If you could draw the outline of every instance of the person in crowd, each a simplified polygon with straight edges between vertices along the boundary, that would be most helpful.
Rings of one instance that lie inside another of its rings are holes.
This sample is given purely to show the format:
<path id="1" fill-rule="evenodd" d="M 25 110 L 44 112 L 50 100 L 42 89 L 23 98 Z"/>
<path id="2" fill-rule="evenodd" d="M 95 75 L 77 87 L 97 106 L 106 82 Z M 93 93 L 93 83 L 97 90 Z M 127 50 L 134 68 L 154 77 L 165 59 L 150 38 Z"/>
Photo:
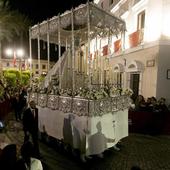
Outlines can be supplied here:
<path id="1" fill-rule="evenodd" d="M 35 156 L 39 158 L 40 156 L 38 140 L 38 107 L 37 109 L 35 101 L 31 100 L 33 101 L 30 101 L 29 106 L 27 109 L 26 108 L 23 114 L 23 128 L 25 136 L 24 138 L 24 142 L 26 142 L 30 139 L 30 135 L 32 137 L 32 141 L 34 145 Z"/>
<path id="2" fill-rule="evenodd" d="M 150 105 L 152 109 L 153 112 L 158 112 L 159 111 L 157 99 L 153 96 L 151 98 L 151 105 Z"/>
<path id="3" fill-rule="evenodd" d="M 160 112 L 166 113 L 169 112 L 168 108 L 166 104 L 166 99 L 162 97 L 158 100 L 159 113 Z"/>
<path id="4" fill-rule="evenodd" d="M 26 105 L 27 101 L 27 91 L 25 87 L 23 87 L 21 92 L 19 96 L 19 100 L 21 108 L 21 112 L 23 110 Z"/>
<path id="5" fill-rule="evenodd" d="M 16 169 L 19 170 L 43 170 L 43 168 L 42 164 L 40 160 L 36 158 L 34 158 L 33 153 L 33 144 L 29 141 L 28 141 L 24 143 L 21 148 L 21 159 L 17 160 L 16 165 Z"/>
<path id="6" fill-rule="evenodd" d="M 146 111 L 152 111 L 153 107 L 152 108 L 151 97 L 148 97 L 145 104 L 146 106 Z"/>
<path id="7" fill-rule="evenodd" d="M 16 162 L 17 158 L 16 145 L 14 144 L 10 144 L 6 145 L 1 151 L 0 160 L 0 169 L 3 170 L 10 170 L 15 169 Z"/>
<path id="8" fill-rule="evenodd" d="M 15 114 L 16 121 L 21 120 L 21 105 L 19 97 L 19 95 L 17 92 L 13 99 L 13 107 Z"/>
<path id="9" fill-rule="evenodd" d="M 140 111 L 144 111 L 146 109 L 145 100 L 143 96 L 142 95 L 138 95 L 135 101 L 135 110 Z"/>

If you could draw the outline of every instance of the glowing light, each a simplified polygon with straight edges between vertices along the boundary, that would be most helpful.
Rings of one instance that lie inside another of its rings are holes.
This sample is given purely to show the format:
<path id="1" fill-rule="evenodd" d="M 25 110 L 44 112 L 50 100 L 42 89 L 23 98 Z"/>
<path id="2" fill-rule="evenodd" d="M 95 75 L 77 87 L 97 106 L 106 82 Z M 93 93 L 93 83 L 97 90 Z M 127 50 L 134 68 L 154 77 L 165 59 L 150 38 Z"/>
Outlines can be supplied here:
<path id="1" fill-rule="evenodd" d="M 6 49 L 6 52 L 5 52 L 8 56 L 12 56 L 13 54 L 13 50 L 11 49 Z"/>
<path id="2" fill-rule="evenodd" d="M 24 54 L 24 50 L 22 49 L 17 49 L 16 52 L 17 56 L 22 57 Z"/>
<path id="3" fill-rule="evenodd" d="M 30 59 L 29 57 L 28 62 L 31 63 L 32 61 L 31 57 Z"/>
<path id="4" fill-rule="evenodd" d="M 5 53 L 7 54 L 5 55 L 12 56 L 14 55 L 15 52 L 18 57 L 22 57 L 24 54 L 24 50 L 22 49 L 17 49 L 16 51 L 10 48 L 6 49 Z"/>

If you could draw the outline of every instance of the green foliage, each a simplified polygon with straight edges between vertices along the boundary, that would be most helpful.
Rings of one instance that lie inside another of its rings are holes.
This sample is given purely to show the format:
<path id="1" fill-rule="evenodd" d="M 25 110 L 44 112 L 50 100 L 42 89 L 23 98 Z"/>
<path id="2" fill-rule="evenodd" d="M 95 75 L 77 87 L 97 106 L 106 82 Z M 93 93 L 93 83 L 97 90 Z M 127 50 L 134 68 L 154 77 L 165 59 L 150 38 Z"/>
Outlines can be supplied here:
<path id="1" fill-rule="evenodd" d="M 10 86 L 15 87 L 16 85 L 17 80 L 16 82 L 17 78 L 17 77 L 15 73 L 6 72 L 4 73 L 4 77 L 6 80 L 7 86 Z"/>
<path id="2" fill-rule="evenodd" d="M 6 69 L 8 70 L 4 70 L 4 75 L 10 73 L 12 73 L 16 75 L 16 79 L 19 79 L 17 80 L 21 79 L 21 72 L 19 70 L 13 69 Z"/>
<path id="3" fill-rule="evenodd" d="M 18 35 L 22 32 L 26 32 L 28 30 L 30 23 L 31 23 L 27 17 L 19 13 L 18 11 L 12 10 L 9 8 L 9 4 L 8 1 L 2 0 L 0 2 L 0 26 L 1 24 L 0 31 L 0 40 L 6 39 L 6 40 L 10 41 L 14 36 Z"/>
<path id="4" fill-rule="evenodd" d="M 30 79 L 31 74 L 29 70 L 24 70 L 26 71 L 22 71 L 22 74 L 27 75 Z"/>
<path id="5" fill-rule="evenodd" d="M 0 87 L 0 99 L 3 95 L 4 93 L 4 89 L 1 85 Z"/>
<path id="6" fill-rule="evenodd" d="M 3 73 L 3 78 L 6 83 L 6 86 L 11 86 L 15 87 L 28 85 L 29 84 L 30 76 L 30 72 L 29 70 L 21 72 L 21 71 L 14 69 L 7 69 L 9 70 L 4 70 Z"/>
<path id="7" fill-rule="evenodd" d="M 29 84 L 30 76 L 27 74 L 23 74 L 25 73 L 21 74 L 21 84 L 24 85 L 24 86 Z"/>

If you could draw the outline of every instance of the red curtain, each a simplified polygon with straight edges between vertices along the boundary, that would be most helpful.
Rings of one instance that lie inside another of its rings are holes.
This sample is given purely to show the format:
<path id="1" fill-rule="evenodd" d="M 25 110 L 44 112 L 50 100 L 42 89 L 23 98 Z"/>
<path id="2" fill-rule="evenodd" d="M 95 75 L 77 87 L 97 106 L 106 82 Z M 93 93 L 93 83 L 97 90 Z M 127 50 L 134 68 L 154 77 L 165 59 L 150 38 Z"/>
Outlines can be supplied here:
<path id="1" fill-rule="evenodd" d="M 102 50 L 103 56 L 109 55 L 108 54 L 108 45 L 104 45 L 106 46 L 103 46 L 103 52 Z"/>
<path id="2" fill-rule="evenodd" d="M 129 35 L 129 41 L 130 47 L 134 47 L 138 45 L 139 43 L 139 31 L 138 30 Z"/>
<path id="3" fill-rule="evenodd" d="M 120 51 L 121 47 L 121 39 L 118 40 L 114 42 L 114 52 L 116 52 Z"/>

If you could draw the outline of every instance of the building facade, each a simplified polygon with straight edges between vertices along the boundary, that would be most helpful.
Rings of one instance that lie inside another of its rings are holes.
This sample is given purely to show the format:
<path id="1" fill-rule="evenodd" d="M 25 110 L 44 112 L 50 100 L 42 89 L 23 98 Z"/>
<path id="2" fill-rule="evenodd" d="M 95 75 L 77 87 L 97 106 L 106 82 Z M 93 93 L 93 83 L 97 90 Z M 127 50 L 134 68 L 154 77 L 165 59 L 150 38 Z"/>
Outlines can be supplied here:
<path id="1" fill-rule="evenodd" d="M 27 60 L 21 60 L 17 59 L 14 61 L 13 59 L 9 58 L 5 58 L 1 59 L 1 66 L 3 70 L 8 69 L 16 69 L 24 71 L 25 70 L 29 70 L 30 68 L 30 62 L 27 58 Z M 39 77 L 39 75 L 44 74 L 42 75 L 46 75 L 48 71 L 48 61 L 46 60 L 40 60 L 40 67 L 39 69 L 38 60 L 36 59 L 32 59 L 32 69 L 34 76 L 35 77 Z M 55 64 L 54 62 L 50 62 L 50 67 L 51 67 Z"/>
<path id="2" fill-rule="evenodd" d="M 106 55 L 109 55 L 110 62 L 110 66 L 113 72 L 118 74 L 116 80 L 119 85 L 124 88 L 131 88 L 136 96 L 142 94 L 145 98 L 149 97 L 154 96 L 159 99 L 161 97 L 166 98 L 168 103 L 170 102 L 170 89 L 169 91 L 170 83 L 170 32 L 169 28 L 170 8 L 170 0 L 161 0 L 157 1 L 151 0 L 93 0 L 96 4 L 105 10 L 112 12 L 116 16 L 122 19 L 126 22 L 126 30 L 125 35 L 114 38 L 111 39 L 111 44 L 109 47 L 106 43 L 106 47 L 109 48 L 110 53 L 106 53 Z"/>

